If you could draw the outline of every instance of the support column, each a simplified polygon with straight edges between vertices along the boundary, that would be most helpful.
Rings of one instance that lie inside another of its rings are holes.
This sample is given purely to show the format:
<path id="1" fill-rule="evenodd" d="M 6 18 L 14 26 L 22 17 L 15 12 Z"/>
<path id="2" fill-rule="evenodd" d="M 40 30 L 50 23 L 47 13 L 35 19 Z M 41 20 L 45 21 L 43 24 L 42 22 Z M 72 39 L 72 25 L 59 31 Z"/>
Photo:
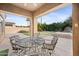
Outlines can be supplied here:
<path id="1" fill-rule="evenodd" d="M 37 17 L 36 19 L 33 15 L 31 19 L 31 36 L 34 36 L 34 33 L 37 33 Z"/>
<path id="2" fill-rule="evenodd" d="M 72 22 L 73 26 L 73 55 L 75 56 L 79 56 L 79 4 L 77 3 L 75 4 L 73 4 L 73 13 L 72 18 L 73 24 Z"/>
<path id="3" fill-rule="evenodd" d="M 1 11 L 0 12 L 0 42 L 2 42 L 4 38 L 5 32 L 5 13 Z"/>

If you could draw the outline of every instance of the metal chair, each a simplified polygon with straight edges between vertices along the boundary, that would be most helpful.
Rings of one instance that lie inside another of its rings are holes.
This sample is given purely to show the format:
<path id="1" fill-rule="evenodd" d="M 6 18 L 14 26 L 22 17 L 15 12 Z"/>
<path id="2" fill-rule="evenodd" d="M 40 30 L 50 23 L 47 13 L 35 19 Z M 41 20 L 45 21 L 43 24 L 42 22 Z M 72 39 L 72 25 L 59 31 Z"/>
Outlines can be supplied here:
<path id="1" fill-rule="evenodd" d="M 52 55 L 53 52 L 56 52 L 54 50 L 56 46 L 58 40 L 58 36 L 57 35 L 53 35 L 53 41 L 52 39 L 51 44 L 48 44 L 44 43 L 42 49 L 45 50 L 46 53 L 44 54 L 49 53 L 47 54 Z"/>
<path id="2" fill-rule="evenodd" d="M 17 55 L 21 55 L 20 54 L 25 48 L 17 44 L 18 40 L 16 40 L 20 37 L 17 35 L 9 37 L 10 38 L 10 42 L 12 47 L 12 51 L 13 49 L 16 54 L 17 52 Z"/>

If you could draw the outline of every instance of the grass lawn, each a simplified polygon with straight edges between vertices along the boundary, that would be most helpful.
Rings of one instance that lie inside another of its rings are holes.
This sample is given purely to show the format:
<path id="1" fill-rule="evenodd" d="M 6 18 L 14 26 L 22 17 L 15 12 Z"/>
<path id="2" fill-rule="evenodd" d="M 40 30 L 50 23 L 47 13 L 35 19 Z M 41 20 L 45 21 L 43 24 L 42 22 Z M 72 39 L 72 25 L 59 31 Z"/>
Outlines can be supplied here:
<path id="1" fill-rule="evenodd" d="M 6 50 L 1 50 L 0 52 L 0 56 L 8 56 L 8 53 L 9 49 L 4 49 Z"/>
<path id="2" fill-rule="evenodd" d="M 27 31 L 22 30 L 17 33 L 23 33 L 25 35 L 29 36 L 31 34 Z"/>
<path id="3" fill-rule="evenodd" d="M 48 31 L 43 31 L 41 32 L 37 32 L 41 35 L 39 36 L 45 35 L 50 36 L 54 33 L 56 32 Z M 22 33 L 25 35 L 30 36 L 30 33 L 28 32 L 19 32 Z"/>
<path id="4" fill-rule="evenodd" d="M 49 35 L 49 36 L 53 34 L 54 33 L 56 32 L 50 31 L 42 31 L 44 32 L 39 32 L 41 36 L 42 35 Z"/>

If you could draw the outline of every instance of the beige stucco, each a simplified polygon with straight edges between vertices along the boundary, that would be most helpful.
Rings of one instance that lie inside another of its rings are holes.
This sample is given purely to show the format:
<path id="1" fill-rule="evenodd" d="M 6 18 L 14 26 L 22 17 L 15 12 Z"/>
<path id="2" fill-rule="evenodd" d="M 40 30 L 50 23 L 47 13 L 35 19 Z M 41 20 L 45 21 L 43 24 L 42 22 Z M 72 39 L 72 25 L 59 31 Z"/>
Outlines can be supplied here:
<path id="1" fill-rule="evenodd" d="M 31 22 L 31 32 L 32 34 L 30 35 L 34 36 L 35 35 L 33 34 L 38 32 L 37 23 L 37 18 L 34 17 L 34 14 L 31 19 L 32 19 Z"/>
<path id="2" fill-rule="evenodd" d="M 10 34 L 17 33 L 22 30 L 27 31 L 29 31 L 29 28 L 27 27 L 15 27 L 9 26 L 5 26 L 5 34 Z"/>
<path id="3" fill-rule="evenodd" d="M 73 55 L 75 56 L 79 56 L 79 4 L 73 4 L 73 12 L 72 17 L 73 21 L 72 25 L 73 23 Z"/>

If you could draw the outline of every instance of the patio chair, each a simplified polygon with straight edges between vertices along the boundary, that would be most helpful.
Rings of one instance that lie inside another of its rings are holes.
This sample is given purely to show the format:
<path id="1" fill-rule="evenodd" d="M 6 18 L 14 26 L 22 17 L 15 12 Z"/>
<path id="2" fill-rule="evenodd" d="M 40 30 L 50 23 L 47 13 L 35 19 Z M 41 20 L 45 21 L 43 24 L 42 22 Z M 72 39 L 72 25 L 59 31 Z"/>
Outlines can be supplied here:
<path id="1" fill-rule="evenodd" d="M 24 49 L 25 48 L 17 44 L 18 40 L 16 39 L 20 36 L 16 35 L 14 36 L 8 37 L 10 38 L 10 42 L 12 47 L 12 51 L 13 49 L 16 54 L 17 52 L 19 56 L 20 54 Z"/>
<path id="2" fill-rule="evenodd" d="M 26 52 L 26 49 L 29 49 L 29 52 L 32 47 L 32 45 L 30 39 L 31 38 L 26 37 L 28 38 L 25 38 L 21 39 L 23 38 L 19 39 L 21 38 L 17 35 L 14 36 L 11 36 L 10 38 L 10 42 L 12 46 L 12 49 L 17 53 L 20 55 L 20 52 L 21 54 L 24 50 L 24 53 L 22 54 L 26 54 L 27 50 Z"/>
<path id="3" fill-rule="evenodd" d="M 18 53 L 18 50 L 21 50 L 21 47 L 18 46 L 17 43 L 15 36 L 10 36 L 12 37 L 8 37 L 10 38 L 10 42 L 12 47 L 12 51 L 13 49 L 15 53 Z"/>
<path id="4" fill-rule="evenodd" d="M 54 50 L 56 46 L 58 39 L 57 35 L 53 35 L 53 41 L 52 39 L 51 44 L 48 44 L 44 43 L 42 49 L 45 50 L 46 53 L 44 54 L 48 53 L 49 55 L 53 55 L 51 54 L 55 52 Z"/>

